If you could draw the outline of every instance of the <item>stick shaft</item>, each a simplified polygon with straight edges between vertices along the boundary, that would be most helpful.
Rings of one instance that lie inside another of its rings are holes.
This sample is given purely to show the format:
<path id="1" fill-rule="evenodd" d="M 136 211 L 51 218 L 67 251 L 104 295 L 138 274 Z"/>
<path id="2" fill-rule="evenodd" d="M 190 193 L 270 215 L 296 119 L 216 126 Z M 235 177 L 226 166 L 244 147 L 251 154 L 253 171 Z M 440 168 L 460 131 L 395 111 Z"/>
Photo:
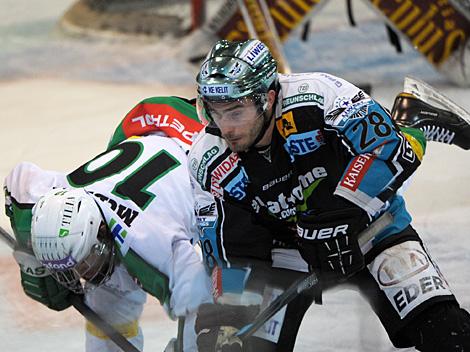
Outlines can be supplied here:
<path id="1" fill-rule="evenodd" d="M 12 249 L 14 249 L 16 244 L 16 240 L 5 230 L 0 226 L 0 236 L 5 243 Z"/>
<path id="2" fill-rule="evenodd" d="M 112 326 L 108 323 L 95 312 L 86 304 L 82 295 L 71 295 L 71 302 L 74 308 L 81 314 L 91 323 L 94 325 L 112 340 L 119 348 L 126 352 L 139 352 L 139 350 L 133 345 L 119 332 Z"/>

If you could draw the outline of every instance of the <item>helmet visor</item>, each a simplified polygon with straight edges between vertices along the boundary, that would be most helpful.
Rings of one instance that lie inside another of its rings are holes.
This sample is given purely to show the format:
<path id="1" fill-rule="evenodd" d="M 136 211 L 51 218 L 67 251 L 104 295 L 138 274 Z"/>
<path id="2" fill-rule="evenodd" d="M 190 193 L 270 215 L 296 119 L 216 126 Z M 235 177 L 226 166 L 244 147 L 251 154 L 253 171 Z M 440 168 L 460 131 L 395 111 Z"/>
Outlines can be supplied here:
<path id="1" fill-rule="evenodd" d="M 98 286 L 106 281 L 109 277 L 112 271 L 112 267 L 114 252 L 114 248 L 107 243 L 100 243 L 93 246 L 89 255 L 77 265 L 74 269 L 79 276 L 91 284 Z"/>
<path id="2" fill-rule="evenodd" d="M 89 254 L 72 268 L 68 270 L 60 271 L 52 271 L 52 274 L 59 283 L 76 293 L 83 293 L 86 287 L 91 287 L 85 283 L 95 286 L 99 286 L 108 280 L 114 269 L 115 259 L 115 249 L 111 237 L 107 233 L 108 230 L 106 225 L 103 221 L 99 228 L 98 238 L 99 242 L 92 246 Z"/>
<path id="3" fill-rule="evenodd" d="M 198 113 L 201 120 L 206 121 L 210 123 L 214 123 L 218 126 L 225 125 L 242 125 L 250 123 L 263 115 L 267 108 L 267 94 L 258 94 L 250 96 L 226 101 L 212 101 L 199 94 L 197 99 Z"/>

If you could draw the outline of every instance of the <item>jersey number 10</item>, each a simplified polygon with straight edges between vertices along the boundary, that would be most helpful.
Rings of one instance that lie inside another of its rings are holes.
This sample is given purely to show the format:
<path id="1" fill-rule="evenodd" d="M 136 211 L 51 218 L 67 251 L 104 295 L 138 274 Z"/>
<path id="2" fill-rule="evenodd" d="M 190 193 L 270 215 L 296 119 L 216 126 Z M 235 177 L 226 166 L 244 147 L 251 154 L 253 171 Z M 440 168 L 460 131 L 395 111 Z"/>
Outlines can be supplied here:
<path id="1" fill-rule="evenodd" d="M 123 199 L 130 199 L 135 203 L 143 210 L 150 204 L 156 195 L 147 190 L 152 184 L 175 168 L 181 164 L 178 160 L 165 150 L 162 149 L 148 159 L 143 164 L 114 186 L 112 193 Z M 100 154 L 90 161 L 81 166 L 67 176 L 69 183 L 75 187 L 84 187 L 119 173 L 125 170 L 133 164 L 140 158 L 144 148 L 143 144 L 138 141 L 127 141 L 116 146 Z"/>

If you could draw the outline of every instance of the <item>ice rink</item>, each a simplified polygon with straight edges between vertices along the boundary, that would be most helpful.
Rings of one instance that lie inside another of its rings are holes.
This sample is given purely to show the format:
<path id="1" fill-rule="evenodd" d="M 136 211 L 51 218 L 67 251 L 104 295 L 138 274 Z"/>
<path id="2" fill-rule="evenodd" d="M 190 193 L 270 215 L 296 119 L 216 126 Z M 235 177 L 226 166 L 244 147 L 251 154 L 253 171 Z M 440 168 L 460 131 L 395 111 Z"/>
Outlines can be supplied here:
<path id="1" fill-rule="evenodd" d="M 166 38 L 155 43 L 69 38 L 62 35 L 56 28 L 57 19 L 73 1 L 69 0 L 0 0 L 0 154 L 0 180 L 18 162 L 31 161 L 46 169 L 69 171 L 101 152 L 115 127 L 128 110 L 143 98 L 160 95 L 194 96 L 194 68 L 180 59 L 176 41 Z M 374 97 L 390 108 L 406 74 L 412 74 L 431 83 L 464 107 L 470 109 L 470 89 L 459 88 L 451 85 L 406 44 L 402 55 L 397 55 L 388 43 L 384 43 L 385 28 L 373 13 L 361 7 L 357 12 L 358 28 L 352 30 L 347 24 L 343 1 L 333 0 L 320 16 L 314 17 L 312 37 L 306 43 L 294 38 L 286 44 L 286 54 L 295 71 L 324 70 L 358 83 L 372 82 Z M 423 162 L 405 196 L 414 219 L 413 224 L 425 241 L 463 307 L 470 308 L 470 153 L 453 146 L 430 144 Z M 0 351 L 68 351 L 82 351 L 84 343 L 84 320 L 72 309 L 57 314 L 27 298 L 20 287 L 18 269 L 7 246 L 0 243 Z M 325 294 L 323 306 L 313 306 L 302 324 L 295 352 L 323 351 L 394 351 L 378 320 L 354 291 L 339 291 Z M 146 351 L 162 351 L 168 340 L 176 334 L 176 324 L 167 318 L 155 299 L 149 298 L 143 320 Z M 10 229 L 3 211 L 0 217 L 0 226 Z M 3 210 L 3 196 L 0 205 Z"/>

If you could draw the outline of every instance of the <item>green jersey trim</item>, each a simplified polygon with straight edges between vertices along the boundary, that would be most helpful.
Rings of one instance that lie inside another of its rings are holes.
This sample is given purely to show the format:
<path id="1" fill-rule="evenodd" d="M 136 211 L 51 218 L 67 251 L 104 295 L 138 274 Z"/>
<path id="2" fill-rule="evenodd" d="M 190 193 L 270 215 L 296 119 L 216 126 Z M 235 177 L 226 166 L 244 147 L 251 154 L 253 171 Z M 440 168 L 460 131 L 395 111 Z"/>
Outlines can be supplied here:
<path id="1" fill-rule="evenodd" d="M 142 289 L 158 299 L 161 305 L 168 304 L 171 296 L 168 277 L 157 269 L 148 263 L 141 257 L 131 249 L 129 249 L 124 257 L 118 250 L 117 252 L 118 256 L 125 266 L 130 275 L 135 278 Z"/>

